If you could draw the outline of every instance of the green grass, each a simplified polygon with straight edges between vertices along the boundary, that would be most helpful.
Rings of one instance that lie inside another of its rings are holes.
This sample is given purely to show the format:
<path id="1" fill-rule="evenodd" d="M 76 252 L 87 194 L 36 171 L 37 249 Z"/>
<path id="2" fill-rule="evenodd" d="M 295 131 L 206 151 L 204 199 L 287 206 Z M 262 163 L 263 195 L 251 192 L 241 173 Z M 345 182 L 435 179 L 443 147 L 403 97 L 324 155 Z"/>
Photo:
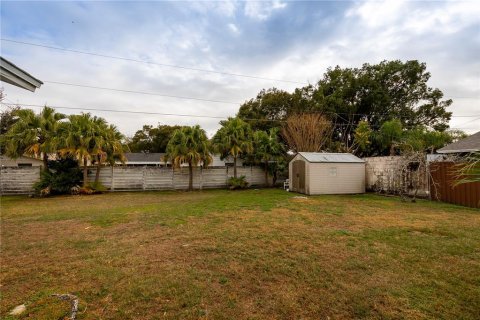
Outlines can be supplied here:
<path id="1" fill-rule="evenodd" d="M 406 203 L 394 198 L 372 195 L 296 197 L 293 193 L 270 189 L 264 190 L 229 191 L 112 193 L 100 195 L 44 198 L 1 197 L 1 285 L 0 317 L 7 319 L 59 319 L 68 315 L 68 304 L 51 298 L 52 293 L 73 293 L 80 298 L 80 319 L 336 319 L 355 318 L 378 319 L 480 319 L 480 210 L 426 201 Z M 27 303 L 27 313 L 16 318 L 7 315 L 10 309 L 22 303 Z"/>

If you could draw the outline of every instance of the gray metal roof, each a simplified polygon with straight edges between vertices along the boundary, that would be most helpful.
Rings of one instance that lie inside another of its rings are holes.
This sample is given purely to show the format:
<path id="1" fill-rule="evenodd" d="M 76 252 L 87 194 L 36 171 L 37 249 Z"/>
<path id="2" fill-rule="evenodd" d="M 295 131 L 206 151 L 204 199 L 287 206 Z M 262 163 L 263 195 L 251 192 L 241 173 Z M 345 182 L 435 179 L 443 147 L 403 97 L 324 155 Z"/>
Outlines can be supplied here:
<path id="1" fill-rule="evenodd" d="M 480 131 L 478 132 L 458 141 L 450 144 L 436 151 L 439 153 L 458 153 L 473 152 L 480 151 Z"/>
<path id="2" fill-rule="evenodd" d="M 299 152 L 299 154 L 305 158 L 308 162 L 319 163 L 317 162 L 334 163 L 364 163 L 364 160 L 361 159 L 352 154 L 348 153 L 326 153 L 304 152 Z"/>
<path id="3" fill-rule="evenodd" d="M 31 75 L 11 62 L 0 56 L 0 80 L 7 83 L 20 87 L 33 92 L 44 83 Z"/>
<path id="4" fill-rule="evenodd" d="M 156 163 L 161 164 L 159 163 L 164 163 L 164 157 L 165 153 L 125 153 L 126 161 L 127 159 L 126 163 Z"/>

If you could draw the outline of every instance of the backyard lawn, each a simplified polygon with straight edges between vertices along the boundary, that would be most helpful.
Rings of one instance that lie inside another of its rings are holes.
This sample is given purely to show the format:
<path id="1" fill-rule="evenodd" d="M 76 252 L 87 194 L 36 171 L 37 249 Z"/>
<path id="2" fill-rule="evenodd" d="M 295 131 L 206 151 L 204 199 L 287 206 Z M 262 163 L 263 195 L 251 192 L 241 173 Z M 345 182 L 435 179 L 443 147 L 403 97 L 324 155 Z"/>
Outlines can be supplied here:
<path id="1" fill-rule="evenodd" d="M 302 197 L 296 194 L 272 190 L 173 192 L 114 193 L 91 196 L 71 196 L 34 199 L 23 197 L 1 197 L 1 319 L 61 319 L 69 314 L 69 304 L 52 297 L 52 293 L 72 293 L 80 298 L 78 319 L 349 319 L 353 318 L 388 319 L 480 319 L 480 210 L 424 201 L 405 203 L 398 199 L 371 195 Z M 9 310 L 23 303 L 27 304 L 27 311 L 18 317 L 8 316 Z"/>

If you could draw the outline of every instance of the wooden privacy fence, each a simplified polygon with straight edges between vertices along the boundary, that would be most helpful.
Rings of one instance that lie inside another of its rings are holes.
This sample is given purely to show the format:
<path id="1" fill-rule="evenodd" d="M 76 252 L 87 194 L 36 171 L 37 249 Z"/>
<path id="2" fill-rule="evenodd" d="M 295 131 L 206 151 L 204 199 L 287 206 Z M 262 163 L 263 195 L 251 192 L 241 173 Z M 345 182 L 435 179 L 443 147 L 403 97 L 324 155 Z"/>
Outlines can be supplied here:
<path id="1" fill-rule="evenodd" d="M 188 188 L 189 178 L 189 173 L 188 168 L 184 167 L 177 169 L 154 167 L 103 167 L 100 172 L 100 182 L 111 191 L 144 190 L 182 190 Z M 228 178 L 233 176 L 233 167 L 215 167 L 206 169 L 198 168 L 193 168 L 193 187 L 196 189 L 221 188 L 226 187 Z M 262 168 L 258 167 L 237 167 L 237 175 L 240 176 L 244 175 L 251 186 L 263 186 L 265 183 L 264 172 Z M 96 168 L 90 168 L 88 178 L 91 183 L 95 178 Z"/>
<path id="2" fill-rule="evenodd" d="M 40 180 L 40 167 L 0 167 L 0 194 L 29 194 L 33 192 L 33 187 L 36 182 Z"/>
<path id="3" fill-rule="evenodd" d="M 188 168 L 183 168 L 172 170 L 171 168 L 151 167 L 119 167 L 102 167 L 100 173 L 100 182 L 111 191 L 130 191 L 153 190 L 182 190 L 188 188 L 189 178 L 189 173 Z M 35 182 L 39 181 L 40 175 L 40 171 L 39 167 L 1 167 L 1 194 L 29 194 L 33 193 L 33 186 Z M 233 176 L 233 167 L 212 167 L 206 169 L 198 168 L 194 168 L 193 185 L 194 189 L 223 188 L 227 186 L 227 182 L 229 177 Z M 264 173 L 263 169 L 259 167 L 237 167 L 237 172 L 238 176 L 244 175 L 251 186 L 264 186 L 265 182 Z M 88 175 L 89 182 L 93 182 L 95 178 L 96 167 L 90 167 Z"/>
<path id="4" fill-rule="evenodd" d="M 457 168 L 455 163 L 451 162 L 432 162 L 430 165 L 430 193 L 433 200 L 437 200 L 449 203 L 461 205 L 476 208 L 480 208 L 480 182 L 472 182 L 463 184 L 455 185 L 455 171 Z"/>

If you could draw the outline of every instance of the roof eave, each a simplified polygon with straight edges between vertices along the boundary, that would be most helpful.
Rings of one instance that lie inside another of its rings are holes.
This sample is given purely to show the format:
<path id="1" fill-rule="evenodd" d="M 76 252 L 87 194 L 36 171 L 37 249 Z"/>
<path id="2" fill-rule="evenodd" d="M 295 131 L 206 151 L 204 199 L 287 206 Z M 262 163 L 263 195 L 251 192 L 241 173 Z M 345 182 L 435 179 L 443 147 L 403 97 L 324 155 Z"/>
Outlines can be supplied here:
<path id="1" fill-rule="evenodd" d="M 28 73 L 2 57 L 0 57 L 0 80 L 2 81 L 16 86 L 33 92 L 43 84 L 43 82 Z"/>

